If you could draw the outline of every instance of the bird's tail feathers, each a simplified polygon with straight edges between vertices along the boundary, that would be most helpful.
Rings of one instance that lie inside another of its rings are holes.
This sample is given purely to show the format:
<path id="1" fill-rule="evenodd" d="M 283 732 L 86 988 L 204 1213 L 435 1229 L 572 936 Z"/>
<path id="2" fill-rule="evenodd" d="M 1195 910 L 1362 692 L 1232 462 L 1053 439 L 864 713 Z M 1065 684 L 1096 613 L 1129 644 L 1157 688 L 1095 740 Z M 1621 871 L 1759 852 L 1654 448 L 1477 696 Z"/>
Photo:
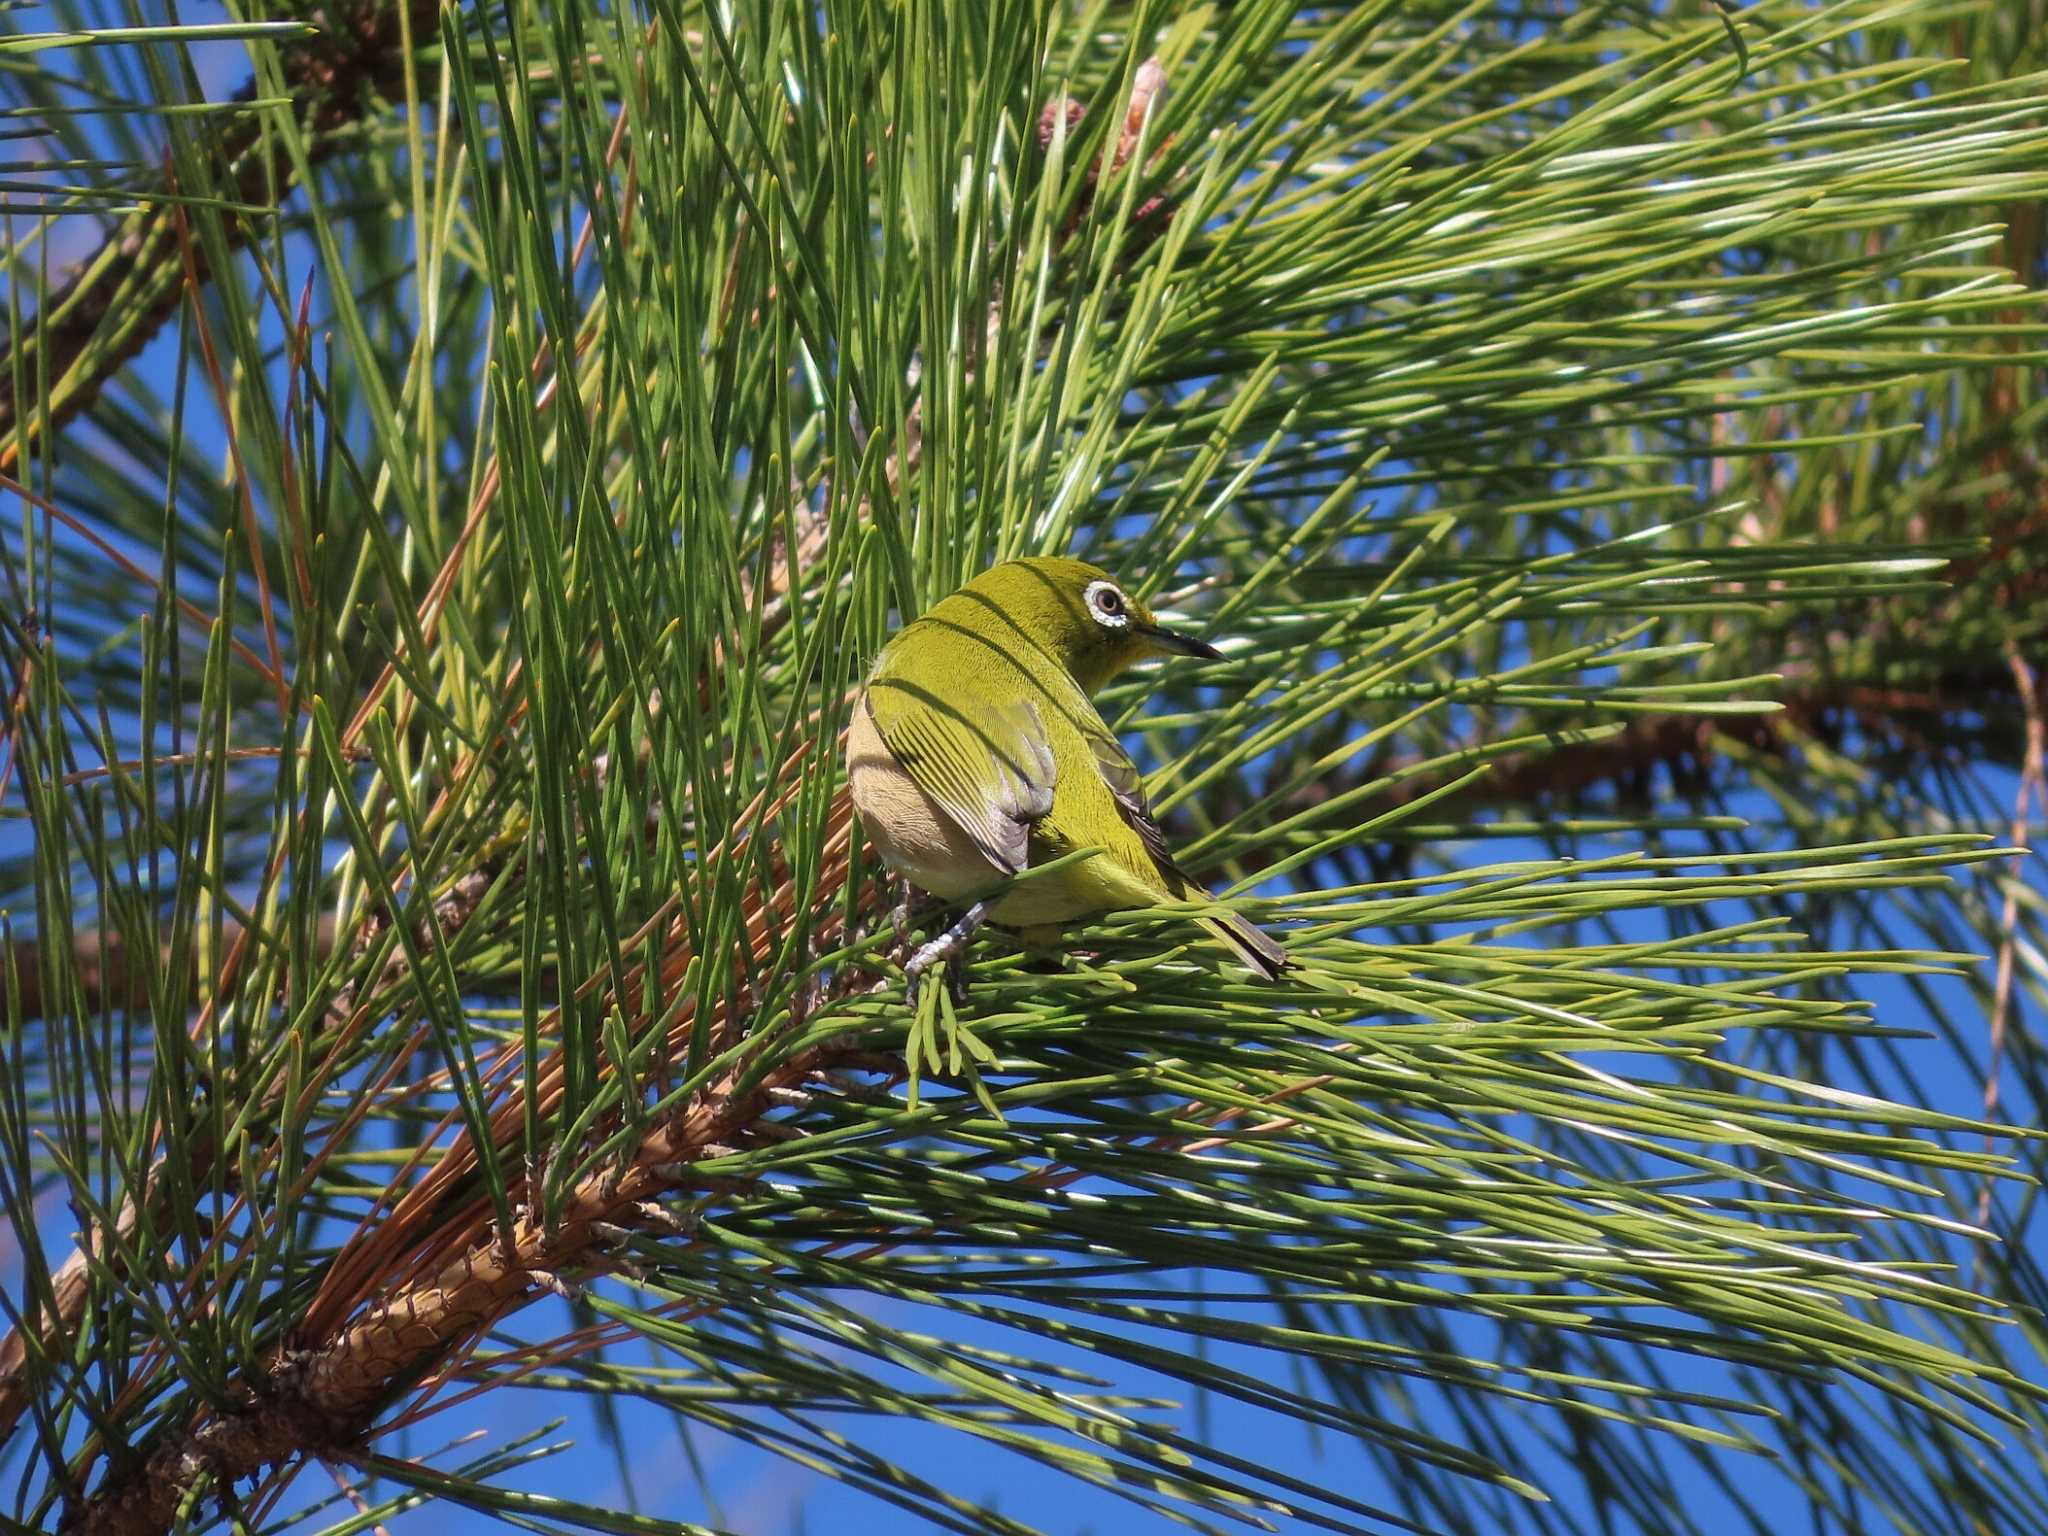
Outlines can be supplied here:
<path id="1" fill-rule="evenodd" d="M 1248 920 L 1234 913 L 1217 917 L 1201 919 L 1202 925 L 1254 975 L 1268 981 L 1277 980 L 1290 961 L 1287 951 L 1280 943 Z"/>

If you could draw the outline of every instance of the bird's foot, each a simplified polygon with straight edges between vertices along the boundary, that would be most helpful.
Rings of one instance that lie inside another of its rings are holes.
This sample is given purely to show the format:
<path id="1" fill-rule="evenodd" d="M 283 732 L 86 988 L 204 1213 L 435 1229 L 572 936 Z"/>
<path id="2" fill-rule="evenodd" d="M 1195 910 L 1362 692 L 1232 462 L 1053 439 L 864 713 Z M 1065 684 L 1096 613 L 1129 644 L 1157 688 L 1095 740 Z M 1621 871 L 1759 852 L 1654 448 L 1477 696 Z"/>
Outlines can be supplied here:
<path id="1" fill-rule="evenodd" d="M 907 949 L 912 931 L 920 917 L 942 905 L 934 898 L 906 881 L 897 882 L 898 900 L 889 911 L 889 920 L 898 949 Z"/>
<path id="2" fill-rule="evenodd" d="M 965 1002 L 965 975 L 951 963 L 987 918 L 986 903 L 977 902 L 943 933 L 920 947 L 905 964 L 907 1000 L 915 1008 L 922 980 L 926 972 L 937 966 L 945 976 L 950 993 L 957 1005 Z"/>

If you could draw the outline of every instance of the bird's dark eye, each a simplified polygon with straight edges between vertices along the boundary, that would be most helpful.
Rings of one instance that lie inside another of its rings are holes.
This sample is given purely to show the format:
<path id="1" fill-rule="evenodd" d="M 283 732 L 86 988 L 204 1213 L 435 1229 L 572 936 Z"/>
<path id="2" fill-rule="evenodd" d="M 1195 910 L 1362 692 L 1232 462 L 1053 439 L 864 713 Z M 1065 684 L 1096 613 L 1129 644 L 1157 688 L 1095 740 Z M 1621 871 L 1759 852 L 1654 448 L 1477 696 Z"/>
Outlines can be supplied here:
<path id="1" fill-rule="evenodd" d="M 1115 615 L 1123 611 L 1124 604 L 1121 594 L 1112 588 L 1105 588 L 1098 594 L 1097 601 L 1099 608 L 1107 614 Z"/>

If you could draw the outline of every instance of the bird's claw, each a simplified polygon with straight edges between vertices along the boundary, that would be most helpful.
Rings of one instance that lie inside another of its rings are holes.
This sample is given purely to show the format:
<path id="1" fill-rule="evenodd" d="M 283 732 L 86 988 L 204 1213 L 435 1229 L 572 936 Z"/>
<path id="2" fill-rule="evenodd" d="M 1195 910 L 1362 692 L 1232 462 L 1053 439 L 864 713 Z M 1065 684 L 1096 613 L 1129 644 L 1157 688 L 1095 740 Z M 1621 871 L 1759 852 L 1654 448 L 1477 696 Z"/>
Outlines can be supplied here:
<path id="1" fill-rule="evenodd" d="M 952 947 L 942 948 L 942 938 L 930 942 L 919 948 L 905 964 L 906 1000 L 912 1010 L 916 1009 L 927 972 L 936 969 L 945 982 L 949 994 L 957 1005 L 964 1000 L 965 988 L 963 968 L 953 963 L 957 951 Z"/>
<path id="2" fill-rule="evenodd" d="M 898 883 L 899 899 L 889 911 L 889 920 L 898 946 L 907 945 L 914 928 L 920 917 L 944 905 L 904 879 Z"/>

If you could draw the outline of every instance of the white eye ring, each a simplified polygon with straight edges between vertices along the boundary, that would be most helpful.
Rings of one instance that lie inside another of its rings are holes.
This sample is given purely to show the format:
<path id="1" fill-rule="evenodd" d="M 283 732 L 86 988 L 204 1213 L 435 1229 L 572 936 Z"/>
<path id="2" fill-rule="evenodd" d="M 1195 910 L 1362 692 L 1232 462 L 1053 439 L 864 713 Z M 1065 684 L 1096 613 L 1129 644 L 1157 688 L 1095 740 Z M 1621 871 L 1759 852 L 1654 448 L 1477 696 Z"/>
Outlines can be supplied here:
<path id="1" fill-rule="evenodd" d="M 1088 585 L 1084 593 L 1084 600 L 1092 617 L 1100 624 L 1110 629 L 1127 629 L 1130 621 L 1128 600 L 1114 583 L 1106 580 L 1097 580 Z"/>

